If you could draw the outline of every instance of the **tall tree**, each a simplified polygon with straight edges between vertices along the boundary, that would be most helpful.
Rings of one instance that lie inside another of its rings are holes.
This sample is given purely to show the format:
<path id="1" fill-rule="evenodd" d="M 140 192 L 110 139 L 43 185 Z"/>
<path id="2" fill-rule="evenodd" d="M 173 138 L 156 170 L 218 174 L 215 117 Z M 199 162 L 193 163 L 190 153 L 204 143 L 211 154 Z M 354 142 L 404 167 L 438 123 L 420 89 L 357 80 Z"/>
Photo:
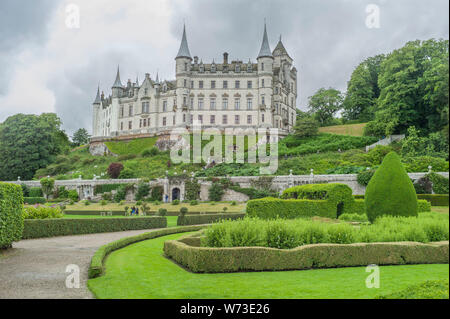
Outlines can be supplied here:
<path id="1" fill-rule="evenodd" d="M 16 180 L 19 176 L 23 179 L 31 179 L 37 169 L 44 167 L 52 163 L 55 157 L 59 154 L 69 149 L 69 142 L 66 134 L 60 129 L 61 123 L 60 119 L 53 113 L 45 113 L 39 116 L 33 115 L 17 114 L 6 119 L 0 126 L 0 180 Z"/>
<path id="2" fill-rule="evenodd" d="M 313 96 L 309 97 L 309 104 L 308 102 L 309 111 L 314 114 L 315 119 L 316 118 L 320 125 L 325 125 L 330 123 L 334 117 L 334 116 L 342 107 L 343 100 L 343 96 L 341 92 L 333 88 L 326 89 L 321 87 Z"/>
<path id="3" fill-rule="evenodd" d="M 88 143 L 90 137 L 87 130 L 83 128 L 79 128 L 74 134 L 72 138 L 73 144 L 76 146 L 84 145 Z"/>
<path id="4" fill-rule="evenodd" d="M 344 118 L 351 120 L 371 121 L 374 118 L 375 108 L 379 94 L 378 79 L 381 62 L 386 58 L 383 54 L 368 58 L 364 61 L 355 69 L 347 86 L 347 93 L 343 105 L 344 112 L 343 113 Z"/>
<path id="5" fill-rule="evenodd" d="M 394 133 L 405 133 L 410 126 L 414 126 L 426 134 L 441 130 L 448 124 L 448 84 L 449 78 L 448 67 L 448 40 L 436 40 L 432 39 L 427 41 L 418 41 L 408 42 L 405 46 L 392 52 L 381 65 L 379 80 L 380 94 L 377 105 L 376 120 L 379 126 L 383 126 L 386 135 Z"/>

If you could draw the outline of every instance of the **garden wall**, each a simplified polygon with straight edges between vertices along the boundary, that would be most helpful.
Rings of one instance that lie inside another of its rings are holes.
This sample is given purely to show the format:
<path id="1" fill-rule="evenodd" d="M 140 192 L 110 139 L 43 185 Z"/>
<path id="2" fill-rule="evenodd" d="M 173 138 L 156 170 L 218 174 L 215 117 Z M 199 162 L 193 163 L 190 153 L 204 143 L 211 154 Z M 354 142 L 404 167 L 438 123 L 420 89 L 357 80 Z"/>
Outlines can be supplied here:
<path id="1" fill-rule="evenodd" d="M 429 264 L 447 264 L 449 260 L 449 241 L 426 244 L 411 242 L 383 243 L 363 243 L 343 245 L 337 244 L 323 244 L 307 245 L 288 250 L 259 247 L 209 248 L 188 246 L 185 242 L 171 240 L 164 243 L 164 254 L 192 272 L 201 273 L 215 273 L 249 271 L 266 271 L 299 270 L 321 268 L 328 268 L 366 266 L 371 264 L 384 265 Z"/>

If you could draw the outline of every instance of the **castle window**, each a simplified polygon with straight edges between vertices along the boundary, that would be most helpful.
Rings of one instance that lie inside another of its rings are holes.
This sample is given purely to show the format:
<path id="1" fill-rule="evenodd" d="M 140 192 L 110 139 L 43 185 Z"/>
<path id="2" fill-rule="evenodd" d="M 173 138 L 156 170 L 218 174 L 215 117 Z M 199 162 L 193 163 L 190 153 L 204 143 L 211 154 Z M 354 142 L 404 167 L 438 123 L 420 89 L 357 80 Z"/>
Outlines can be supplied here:
<path id="1" fill-rule="evenodd" d="M 161 125 L 166 126 L 167 122 L 166 124 L 166 117 L 163 117 L 163 124 Z"/>
<path id="2" fill-rule="evenodd" d="M 173 119 L 173 125 L 177 124 L 176 123 L 176 117 L 174 114 Z"/>
<path id="3" fill-rule="evenodd" d="M 203 81 L 199 81 L 199 88 L 202 89 L 203 89 Z"/>
<path id="4" fill-rule="evenodd" d="M 247 87 L 248 89 L 252 89 L 252 81 L 248 81 L 247 83 Z"/>
<path id="5" fill-rule="evenodd" d="M 211 66 L 211 72 L 214 73 L 216 72 L 216 66 L 217 65 L 213 64 Z"/>
<path id="6" fill-rule="evenodd" d="M 235 124 L 238 125 L 240 124 L 240 116 L 239 115 L 235 115 Z"/>
<path id="7" fill-rule="evenodd" d="M 226 89 L 228 88 L 228 81 L 223 81 L 223 88 Z"/>
<path id="8" fill-rule="evenodd" d="M 261 71 L 264 71 L 264 63 L 261 63 Z"/>
<path id="9" fill-rule="evenodd" d="M 265 96 L 262 96 L 261 99 L 261 104 L 264 105 L 265 105 Z"/>
<path id="10" fill-rule="evenodd" d="M 186 114 L 183 114 L 183 123 L 187 122 L 186 121 Z"/>
<path id="11" fill-rule="evenodd" d="M 149 102 L 143 102 L 142 105 L 142 113 L 149 113 Z"/>
<path id="12" fill-rule="evenodd" d="M 183 96 L 183 107 L 186 106 L 187 106 L 187 97 L 185 96 Z"/>
<path id="13" fill-rule="evenodd" d="M 247 100 L 247 109 L 250 110 L 252 109 L 252 100 L 253 99 L 249 98 Z"/>
<path id="14" fill-rule="evenodd" d="M 124 115 L 124 108 L 122 105 L 120 108 L 120 117 L 122 117 L 123 119 Z"/>
<path id="15" fill-rule="evenodd" d="M 215 124 L 215 115 L 211 115 L 210 118 L 210 124 Z"/>
<path id="16" fill-rule="evenodd" d="M 143 119 L 143 126 L 146 127 L 147 125 L 147 119 Z"/>
<path id="17" fill-rule="evenodd" d="M 211 81 L 211 89 L 215 89 L 216 87 L 216 81 Z"/>
<path id="18" fill-rule="evenodd" d="M 253 116 L 249 115 L 247 117 L 247 124 L 252 124 L 252 117 Z"/>
<path id="19" fill-rule="evenodd" d="M 193 109 L 194 107 L 194 98 L 191 98 L 190 101 L 190 109 Z"/>
<path id="20" fill-rule="evenodd" d="M 222 106 L 223 110 L 227 110 L 228 108 L 228 100 L 227 98 L 223 98 L 222 102 Z"/>
<path id="21" fill-rule="evenodd" d="M 190 115 L 190 124 L 193 124 L 193 115 Z"/>
<path id="22" fill-rule="evenodd" d="M 166 112 L 167 110 L 167 101 L 165 101 L 167 100 L 163 101 L 163 112 Z"/>
<path id="23" fill-rule="evenodd" d="M 227 123 L 227 115 L 223 115 L 222 118 L 222 123 L 226 125 Z"/>
<path id="24" fill-rule="evenodd" d="M 201 123 L 199 124 L 203 124 L 203 115 L 198 115 L 198 121 Z"/>
<path id="25" fill-rule="evenodd" d="M 148 94 L 148 90 L 146 87 L 144 90 L 144 94 L 147 95 Z"/>
<path id="26" fill-rule="evenodd" d="M 247 72 L 250 73 L 252 72 L 252 65 L 250 62 L 247 67 Z"/>
<path id="27" fill-rule="evenodd" d="M 143 122 L 143 121 L 144 120 L 140 119 L 139 126 L 141 129 Z"/>
<path id="28" fill-rule="evenodd" d="M 278 95 L 278 87 L 275 87 L 275 91 L 274 89 L 276 95 L 277 93 Z"/>
<path id="29" fill-rule="evenodd" d="M 128 124 L 128 129 L 131 130 L 132 128 L 132 121 L 129 121 Z"/>
<path id="30" fill-rule="evenodd" d="M 239 73 L 241 71 L 240 64 L 236 64 L 235 71 L 237 73 Z"/>
<path id="31" fill-rule="evenodd" d="M 187 81 L 185 78 L 183 82 L 183 87 L 186 88 L 187 86 Z"/>
<path id="32" fill-rule="evenodd" d="M 240 100 L 241 99 L 237 98 L 235 100 L 235 110 L 239 110 L 240 108 Z"/>
<path id="33" fill-rule="evenodd" d="M 194 88 L 194 81 L 191 81 L 191 88 Z"/>
<path id="34" fill-rule="evenodd" d="M 205 69 L 203 64 L 200 64 L 199 68 L 199 72 L 204 73 Z"/>
<path id="35" fill-rule="evenodd" d="M 211 110 L 215 110 L 216 108 L 216 102 L 215 98 L 211 98 L 210 101 L 210 108 Z"/>
<path id="36" fill-rule="evenodd" d="M 133 107 L 131 104 L 129 107 L 129 116 L 133 116 Z"/>
<path id="37" fill-rule="evenodd" d="M 123 130 L 123 122 L 121 122 L 120 129 Z"/>
<path id="38" fill-rule="evenodd" d="M 199 98 L 198 101 L 198 109 L 201 110 L 203 109 L 203 98 Z"/>
<path id="39" fill-rule="evenodd" d="M 265 114 L 262 114 L 261 117 L 262 122 L 264 123 L 265 121 Z"/>
<path id="40" fill-rule="evenodd" d="M 238 89 L 240 88 L 240 81 L 238 80 L 236 81 L 235 82 L 235 88 Z"/>
<path id="41" fill-rule="evenodd" d="M 185 63 L 184 66 L 184 70 L 187 71 L 188 69 L 188 63 Z"/>

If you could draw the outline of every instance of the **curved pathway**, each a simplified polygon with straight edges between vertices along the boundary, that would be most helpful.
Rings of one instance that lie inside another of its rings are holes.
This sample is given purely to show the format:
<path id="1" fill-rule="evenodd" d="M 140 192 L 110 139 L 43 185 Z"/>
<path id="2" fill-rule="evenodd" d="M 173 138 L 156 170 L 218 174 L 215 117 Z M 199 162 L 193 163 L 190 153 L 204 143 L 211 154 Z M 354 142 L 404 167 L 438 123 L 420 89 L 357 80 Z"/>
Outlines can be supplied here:
<path id="1" fill-rule="evenodd" d="M 94 298 L 92 294 L 87 287 L 87 274 L 91 259 L 96 250 L 101 246 L 124 237 L 128 237 L 148 232 L 155 229 L 142 230 L 71 236 L 24 240 L 13 244 L 13 248 L 0 252 L 0 299 L 10 298 L 17 299 L 59 299 L 74 298 L 79 299 Z M 80 269 L 80 288 L 66 288 L 66 278 L 70 273 L 66 273 L 66 267 L 72 264 L 78 265 Z"/>

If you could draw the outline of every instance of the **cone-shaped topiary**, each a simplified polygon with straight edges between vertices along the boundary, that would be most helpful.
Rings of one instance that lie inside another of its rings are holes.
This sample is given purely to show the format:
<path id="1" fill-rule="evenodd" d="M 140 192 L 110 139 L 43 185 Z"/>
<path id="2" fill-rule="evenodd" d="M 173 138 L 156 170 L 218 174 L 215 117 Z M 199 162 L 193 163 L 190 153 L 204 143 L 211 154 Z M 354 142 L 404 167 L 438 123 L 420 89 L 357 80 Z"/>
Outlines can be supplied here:
<path id="1" fill-rule="evenodd" d="M 376 171 L 369 183 L 366 190 L 365 197 L 365 205 L 366 213 L 370 222 L 374 222 L 375 219 L 383 215 L 400 216 L 418 216 L 418 206 L 417 197 L 414 186 L 401 162 L 399 156 L 394 152 L 390 152 L 384 159 L 381 165 Z"/>

